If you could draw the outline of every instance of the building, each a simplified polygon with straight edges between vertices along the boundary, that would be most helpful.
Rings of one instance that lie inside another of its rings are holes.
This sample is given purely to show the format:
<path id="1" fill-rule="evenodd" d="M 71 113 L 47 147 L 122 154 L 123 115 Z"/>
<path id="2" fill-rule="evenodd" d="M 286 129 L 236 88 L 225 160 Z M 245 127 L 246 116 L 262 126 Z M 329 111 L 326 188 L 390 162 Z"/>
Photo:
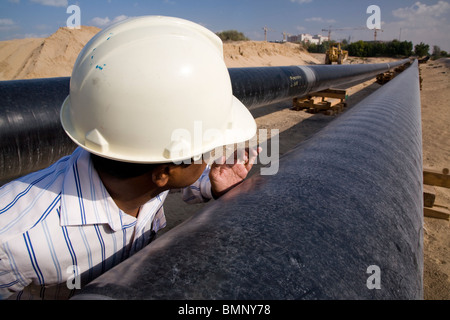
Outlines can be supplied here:
<path id="1" fill-rule="evenodd" d="M 323 42 L 328 40 L 328 38 L 321 35 L 315 35 L 313 36 L 309 34 L 303 33 L 305 34 L 295 35 L 289 36 L 287 39 L 288 42 L 301 42 L 318 44 L 322 44 Z"/>
<path id="2" fill-rule="evenodd" d="M 314 39 L 318 39 L 319 43 L 320 44 L 321 44 L 326 41 L 328 41 L 328 37 L 326 36 L 318 35 L 313 36 L 316 38 Z"/>

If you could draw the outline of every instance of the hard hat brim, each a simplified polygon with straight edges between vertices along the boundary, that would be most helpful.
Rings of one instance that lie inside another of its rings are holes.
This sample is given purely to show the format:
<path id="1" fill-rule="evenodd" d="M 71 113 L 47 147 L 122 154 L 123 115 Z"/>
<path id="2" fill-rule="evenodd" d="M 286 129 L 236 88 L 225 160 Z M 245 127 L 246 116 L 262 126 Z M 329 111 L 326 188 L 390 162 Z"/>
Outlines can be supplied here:
<path id="1" fill-rule="evenodd" d="M 234 96 L 232 97 L 233 123 L 231 132 L 229 139 L 225 143 L 226 145 L 244 142 L 252 139 L 255 135 L 257 130 L 257 126 L 255 121 L 253 117 L 247 107 L 239 100 Z"/>
<path id="2" fill-rule="evenodd" d="M 204 146 L 200 154 L 194 154 L 190 157 L 196 157 L 201 154 L 209 152 L 216 148 L 228 145 L 237 144 L 250 140 L 255 136 L 257 128 L 256 122 L 247 108 L 234 96 L 232 98 L 232 115 L 231 126 L 223 134 L 223 138 L 220 144 Z M 61 124 L 66 133 L 71 139 L 75 143 L 89 152 L 105 158 L 108 158 L 113 160 L 134 163 L 155 163 L 180 162 L 189 158 L 177 159 L 168 159 L 162 155 L 159 157 L 150 156 L 147 158 L 137 157 L 131 154 L 119 154 L 103 150 L 101 152 L 97 149 L 91 148 L 86 145 L 86 139 L 79 134 L 72 123 L 70 111 L 70 94 L 62 104 L 60 115 Z"/>

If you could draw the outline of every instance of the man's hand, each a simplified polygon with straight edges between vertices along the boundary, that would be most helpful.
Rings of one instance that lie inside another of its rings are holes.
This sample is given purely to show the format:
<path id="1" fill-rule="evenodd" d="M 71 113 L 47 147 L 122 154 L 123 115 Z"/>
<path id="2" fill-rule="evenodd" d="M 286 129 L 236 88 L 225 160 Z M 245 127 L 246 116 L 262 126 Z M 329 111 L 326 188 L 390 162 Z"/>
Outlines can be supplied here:
<path id="1" fill-rule="evenodd" d="M 257 149 L 245 150 L 239 150 L 234 153 L 233 158 L 225 161 L 225 155 L 220 159 L 215 161 L 212 166 L 209 174 L 213 195 L 216 199 L 221 196 L 234 187 L 242 182 L 246 178 L 254 163 L 258 155 L 263 150 L 259 146 Z"/>

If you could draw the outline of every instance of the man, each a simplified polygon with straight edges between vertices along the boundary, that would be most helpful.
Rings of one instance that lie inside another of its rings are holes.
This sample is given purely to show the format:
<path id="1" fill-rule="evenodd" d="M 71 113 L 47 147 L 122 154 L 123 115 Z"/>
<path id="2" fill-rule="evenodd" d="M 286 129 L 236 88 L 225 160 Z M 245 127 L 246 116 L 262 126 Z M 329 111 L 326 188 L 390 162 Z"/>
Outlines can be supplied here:
<path id="1" fill-rule="evenodd" d="M 216 35 L 203 27 L 182 19 L 152 16 L 129 19 L 101 31 L 84 48 L 76 61 L 71 78 L 70 92 L 61 109 L 61 123 L 69 137 L 79 146 L 72 155 L 63 158 L 48 168 L 31 174 L 0 188 L 0 297 L 19 299 L 68 299 L 79 284 L 87 283 L 141 249 L 152 241 L 156 232 L 165 226 L 163 203 L 170 189 L 183 188 L 183 197 L 187 202 L 204 201 L 219 197 L 244 179 L 251 168 L 259 150 L 250 151 L 230 163 L 219 162 L 208 165 L 205 157 L 213 150 L 220 154 L 221 146 L 244 142 L 256 134 L 256 123 L 246 108 L 232 95 L 230 79 L 223 58 L 222 43 Z"/>

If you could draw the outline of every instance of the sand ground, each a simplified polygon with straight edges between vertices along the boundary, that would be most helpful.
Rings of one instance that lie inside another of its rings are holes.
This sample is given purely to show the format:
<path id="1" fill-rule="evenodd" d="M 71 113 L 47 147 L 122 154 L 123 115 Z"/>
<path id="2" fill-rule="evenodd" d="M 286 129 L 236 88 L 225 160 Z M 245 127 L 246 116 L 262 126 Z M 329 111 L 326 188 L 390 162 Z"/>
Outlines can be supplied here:
<path id="1" fill-rule="evenodd" d="M 79 52 L 86 43 L 99 29 L 91 27 L 84 27 L 72 31 L 62 28 L 48 38 L 38 39 L 23 39 L 0 42 L 0 80 L 70 76 L 72 67 Z M 420 66 L 423 82 L 423 88 L 421 92 L 422 107 L 423 149 L 424 166 L 440 169 L 450 166 L 450 114 L 449 110 L 450 84 L 450 59 L 442 59 L 438 61 L 431 61 Z M 425 299 L 446 300 L 450 299 L 450 231 L 449 221 L 428 218 L 424 218 L 424 285 Z M 280 130 L 280 154 L 282 155 L 296 145 L 322 129 L 336 117 L 290 110 L 291 100 L 251 110 L 259 128 L 274 129 Z M 224 57 L 228 67 L 272 66 L 318 64 L 324 63 L 324 55 L 316 54 L 310 55 L 295 44 L 275 44 L 249 41 L 224 44 Z M 182 202 L 180 193 L 169 194 L 165 207 L 168 224 L 165 232 L 186 220 L 204 205 L 188 205 Z M 348 103 L 350 108 L 381 86 L 371 80 L 348 89 L 349 96 Z M 439 188 L 436 202 L 450 208 L 450 190 Z M 361 59 L 350 56 L 346 63 L 368 63 L 385 62 L 393 59 L 379 58 Z M 257 165 L 250 174 L 257 172 Z"/>
<path id="2" fill-rule="evenodd" d="M 424 166 L 441 170 L 450 166 L 450 58 L 433 61 L 420 65 L 421 74 L 423 79 L 423 84 L 421 93 L 422 113 L 423 151 Z M 424 222 L 424 285 L 425 299 L 436 300 L 450 300 L 450 225 L 448 221 L 425 217 Z M 450 208 L 450 189 L 442 188 L 437 188 L 436 203 Z"/>

